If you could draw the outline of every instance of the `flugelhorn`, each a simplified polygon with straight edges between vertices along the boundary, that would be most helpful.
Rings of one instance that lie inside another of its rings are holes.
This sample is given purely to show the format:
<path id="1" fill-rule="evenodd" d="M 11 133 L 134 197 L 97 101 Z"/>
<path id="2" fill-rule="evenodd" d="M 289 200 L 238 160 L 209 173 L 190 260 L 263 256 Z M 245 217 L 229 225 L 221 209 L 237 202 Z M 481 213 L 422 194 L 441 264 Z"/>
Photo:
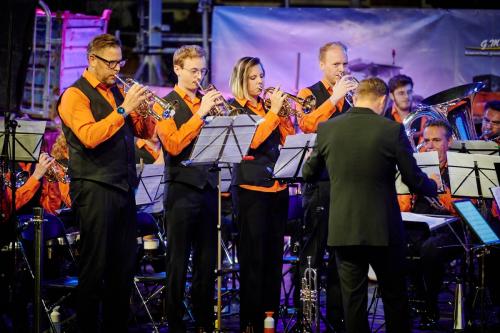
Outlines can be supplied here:
<path id="1" fill-rule="evenodd" d="M 221 97 L 216 99 L 215 104 L 209 111 L 208 116 L 231 116 L 238 115 L 241 110 L 233 105 L 229 104 L 225 98 L 221 96 Z M 201 93 L 204 95 L 210 91 L 217 90 L 213 84 L 210 84 L 205 88 L 202 87 L 200 82 L 197 82 L 198 86 Z"/>
<path id="2" fill-rule="evenodd" d="M 316 105 L 316 99 L 314 95 L 312 95 L 302 98 L 292 94 L 284 92 L 284 94 L 286 97 L 282 107 L 278 113 L 279 116 L 284 117 L 293 115 L 299 118 L 315 109 Z M 270 110 L 271 106 L 271 102 L 270 95 L 275 91 L 275 87 L 270 87 L 265 89 L 263 97 L 264 101 L 264 106 L 266 110 Z M 296 108 L 292 107 L 293 103 L 300 105 L 303 111 L 300 111 Z"/>
<path id="3" fill-rule="evenodd" d="M 177 100 L 171 103 L 153 93 L 151 90 L 147 89 L 145 93 L 149 96 L 137 109 L 136 112 L 145 118 L 150 116 L 159 121 L 170 118 L 174 116 L 176 107 L 178 103 Z M 127 93 L 130 88 L 135 84 L 140 84 L 131 78 L 123 79 L 117 75 L 115 75 L 119 82 L 123 84 L 124 92 Z M 150 103 L 159 105 L 161 108 L 161 115 L 154 111 L 153 106 L 150 106 Z"/>

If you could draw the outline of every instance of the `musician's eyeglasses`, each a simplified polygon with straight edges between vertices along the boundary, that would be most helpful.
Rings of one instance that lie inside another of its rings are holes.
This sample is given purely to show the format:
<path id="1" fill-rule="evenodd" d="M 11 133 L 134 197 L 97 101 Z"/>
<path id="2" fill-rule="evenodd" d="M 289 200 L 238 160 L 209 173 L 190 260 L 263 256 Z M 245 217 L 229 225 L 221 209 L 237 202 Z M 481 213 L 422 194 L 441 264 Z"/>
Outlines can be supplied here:
<path id="1" fill-rule="evenodd" d="M 197 68 L 192 68 L 190 69 L 186 68 L 182 68 L 188 71 L 194 76 L 199 73 L 202 76 L 200 77 L 205 77 L 208 73 L 209 70 L 206 68 L 199 69 Z"/>
<path id="2" fill-rule="evenodd" d="M 114 61 L 107 60 L 95 54 L 92 54 L 92 57 L 93 56 L 105 63 L 108 67 L 110 69 L 115 69 L 118 64 L 121 67 L 123 67 L 126 63 L 127 60 L 125 59 Z"/>

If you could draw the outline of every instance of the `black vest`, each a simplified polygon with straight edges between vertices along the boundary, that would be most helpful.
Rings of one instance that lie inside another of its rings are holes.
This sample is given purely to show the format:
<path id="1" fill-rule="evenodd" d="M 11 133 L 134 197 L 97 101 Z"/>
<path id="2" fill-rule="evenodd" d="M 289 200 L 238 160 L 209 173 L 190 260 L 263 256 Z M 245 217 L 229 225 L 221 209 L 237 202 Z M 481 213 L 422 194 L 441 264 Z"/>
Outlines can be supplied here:
<path id="1" fill-rule="evenodd" d="M 272 187 L 275 181 L 272 178 L 272 172 L 279 155 L 280 134 L 277 126 L 269 136 L 258 148 L 249 150 L 248 155 L 255 158 L 252 160 L 245 160 L 238 164 L 233 164 L 232 185 L 249 185 L 267 187 Z M 230 104 L 242 110 L 241 112 L 250 115 L 255 115 L 255 113 L 247 107 L 243 107 L 235 100 L 231 100 Z M 263 103 L 260 99 L 259 103 Z"/>
<path id="2" fill-rule="evenodd" d="M 80 179 L 94 181 L 110 185 L 122 190 L 127 191 L 137 186 L 137 179 L 135 161 L 134 139 L 133 126 L 129 118 L 127 118 L 124 125 L 110 138 L 91 149 L 85 147 L 69 127 L 62 123 L 62 128 L 68 144 L 70 157 L 68 168 L 69 175 L 73 181 Z M 90 100 L 90 108 L 96 122 L 102 120 L 115 110 L 102 95 L 94 88 L 90 84 L 85 78 L 81 77 L 71 86 L 80 90 Z M 121 105 L 123 101 L 123 96 L 115 85 L 112 90 L 116 104 Z M 58 109 L 61 99 L 59 99 L 57 107 Z"/>
<path id="3" fill-rule="evenodd" d="M 142 159 L 144 164 L 153 164 L 155 161 L 154 157 L 150 154 L 150 153 L 145 147 L 145 146 L 138 148 L 136 144 L 135 149 L 135 163 L 138 164 L 140 163 L 141 157 Z"/>
<path id="4" fill-rule="evenodd" d="M 331 95 L 330 94 L 321 81 L 318 81 L 318 82 L 308 88 L 316 98 L 316 105 L 318 106 L 322 105 L 325 101 L 329 99 Z M 335 112 L 331 115 L 330 119 L 331 119 L 337 116 L 346 112 L 350 107 L 350 105 L 344 100 L 343 106 L 341 112 Z"/>
<path id="5" fill-rule="evenodd" d="M 181 151 L 178 155 L 174 156 L 170 155 L 165 149 L 163 149 L 165 164 L 165 178 L 166 182 L 173 182 L 184 183 L 198 188 L 203 189 L 208 182 L 215 189 L 218 181 L 217 173 L 209 171 L 210 166 L 187 166 L 181 163 L 189 159 L 196 140 L 193 140 L 190 144 Z M 178 93 L 172 90 L 168 95 L 163 98 L 170 102 L 177 100 L 179 104 L 174 115 L 173 119 L 178 129 L 194 115 L 186 103 Z"/>

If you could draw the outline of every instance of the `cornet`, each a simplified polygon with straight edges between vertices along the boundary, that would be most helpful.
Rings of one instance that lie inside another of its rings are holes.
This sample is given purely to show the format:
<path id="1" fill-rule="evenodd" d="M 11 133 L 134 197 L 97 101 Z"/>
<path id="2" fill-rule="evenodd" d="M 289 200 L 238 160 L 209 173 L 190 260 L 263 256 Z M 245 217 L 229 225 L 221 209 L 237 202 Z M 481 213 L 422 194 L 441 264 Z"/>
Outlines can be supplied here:
<path id="1" fill-rule="evenodd" d="M 346 93 L 345 98 L 346 102 L 352 107 L 354 106 L 353 102 L 353 98 L 354 90 L 350 90 Z M 347 79 L 350 81 L 354 83 L 359 84 L 359 81 L 353 76 L 351 76 Z M 343 72 L 340 77 L 341 78 L 347 75 L 351 75 L 349 73 Z"/>
<path id="2" fill-rule="evenodd" d="M 240 109 L 228 103 L 226 99 L 222 96 L 216 100 L 216 104 L 209 110 L 208 116 L 230 116 L 239 115 Z M 210 84 L 204 89 L 198 81 L 198 86 L 201 93 L 204 95 L 209 92 L 216 89 L 214 85 Z"/>
<path id="3" fill-rule="evenodd" d="M 176 107 L 178 102 L 171 103 L 156 95 L 151 90 L 147 89 L 145 93 L 152 96 L 147 98 L 148 99 L 141 104 L 136 111 L 138 113 L 145 118 L 150 116 L 159 121 L 170 118 L 174 116 Z M 130 78 L 123 79 L 116 75 L 115 76 L 121 84 L 123 84 L 125 94 L 135 84 L 139 84 L 138 82 Z M 161 115 L 160 115 L 154 111 L 152 106 L 148 103 L 157 104 L 161 107 L 162 111 Z"/>
<path id="4" fill-rule="evenodd" d="M 278 116 L 285 117 L 292 115 L 296 116 L 297 118 L 301 118 L 305 114 L 309 113 L 316 108 L 316 99 L 314 95 L 311 95 L 304 98 L 299 97 L 285 92 L 284 94 L 286 97 L 282 107 L 278 113 Z M 264 97 L 263 95 L 264 102 L 264 106 L 266 110 L 270 110 L 271 106 L 271 102 L 270 95 L 274 92 L 275 88 L 273 87 L 269 87 L 264 90 Z M 297 110 L 297 109 L 292 107 L 292 103 L 296 103 L 302 107 L 302 111 Z"/>
<path id="5" fill-rule="evenodd" d="M 49 168 L 45 174 L 45 179 L 49 182 L 58 182 L 66 184 L 70 183 L 70 179 L 69 176 L 67 172 L 68 168 L 56 160 L 54 160 L 54 162 L 50 168 Z"/>

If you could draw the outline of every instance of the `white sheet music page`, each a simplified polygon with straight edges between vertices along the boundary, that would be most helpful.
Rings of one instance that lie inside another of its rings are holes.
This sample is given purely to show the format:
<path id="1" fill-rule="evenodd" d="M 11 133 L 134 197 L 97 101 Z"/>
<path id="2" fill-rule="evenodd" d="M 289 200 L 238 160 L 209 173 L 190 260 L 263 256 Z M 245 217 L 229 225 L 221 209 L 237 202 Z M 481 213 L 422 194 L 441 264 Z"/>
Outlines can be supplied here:
<path id="1" fill-rule="evenodd" d="M 421 169 L 424 172 L 429 176 L 436 173 L 440 178 L 439 159 L 438 154 L 435 150 L 431 152 L 427 152 L 415 153 L 413 154 L 417 162 L 417 164 Z M 410 194 L 410 191 L 406 184 L 404 184 L 401 177 L 399 170 L 396 175 L 396 189 L 398 194 Z M 443 188 L 439 188 L 437 192 L 443 192 Z"/>
<path id="2" fill-rule="evenodd" d="M 454 219 L 453 217 L 447 216 L 440 217 L 436 216 L 430 216 L 422 214 L 418 214 L 409 212 L 401 212 L 401 214 L 403 221 L 408 222 L 423 222 L 428 224 L 430 230 L 432 230 L 445 224 Z"/>

